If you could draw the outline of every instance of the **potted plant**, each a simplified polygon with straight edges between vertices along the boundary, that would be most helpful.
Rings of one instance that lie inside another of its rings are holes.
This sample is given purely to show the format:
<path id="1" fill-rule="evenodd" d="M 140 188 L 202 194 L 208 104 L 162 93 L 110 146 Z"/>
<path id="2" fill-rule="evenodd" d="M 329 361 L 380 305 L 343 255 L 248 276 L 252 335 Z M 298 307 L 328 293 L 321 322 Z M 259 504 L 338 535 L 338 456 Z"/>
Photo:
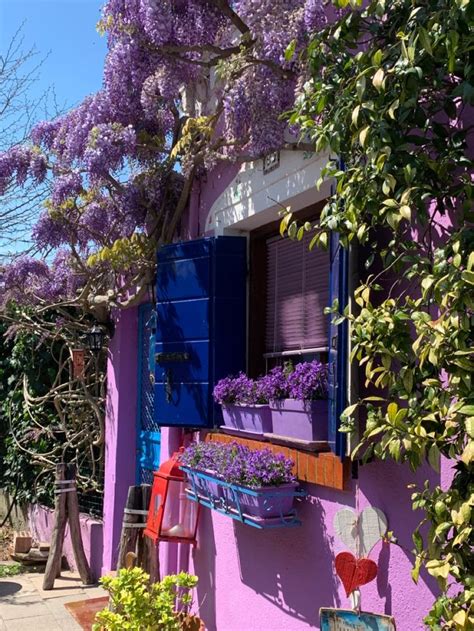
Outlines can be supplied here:
<path id="1" fill-rule="evenodd" d="M 116 577 L 104 576 L 100 582 L 105 589 L 110 595 L 110 605 L 96 614 L 95 623 L 92 627 L 93 631 L 115 631 L 119 629 L 153 629 L 157 631 L 204 631 L 205 627 L 200 619 L 189 612 L 192 602 L 191 591 L 198 582 L 198 578 L 185 572 L 164 577 L 162 581 L 150 584 L 150 576 L 138 567 L 119 570 Z"/>
<path id="2" fill-rule="evenodd" d="M 205 463 L 207 475 L 214 471 L 216 484 L 220 486 L 220 492 L 224 506 L 237 511 L 239 506 L 242 513 L 261 518 L 269 518 L 280 517 L 291 513 L 294 500 L 294 491 L 298 486 L 293 473 L 293 461 L 280 454 L 274 454 L 268 449 L 254 450 L 236 443 L 215 443 L 211 441 L 206 444 L 212 446 L 207 453 L 213 454 L 213 462 L 210 456 Z M 185 468 L 203 471 L 203 462 L 200 458 L 199 443 L 193 443 L 182 453 L 181 460 Z"/>
<path id="3" fill-rule="evenodd" d="M 227 377 L 219 381 L 214 388 L 213 392 L 214 400 L 221 405 L 225 427 L 231 428 L 240 432 L 260 435 L 272 432 L 272 423 L 268 400 L 261 389 L 259 380 L 255 381 L 242 373 L 235 377 Z"/>
<path id="4" fill-rule="evenodd" d="M 198 494 L 208 498 L 216 500 L 222 496 L 221 488 L 216 480 L 217 475 L 217 471 L 220 467 L 220 462 L 225 460 L 226 456 L 224 452 L 225 444 L 210 441 L 208 442 L 194 442 L 179 455 L 180 463 L 184 466 L 202 472 L 206 477 L 199 476 L 194 478 L 195 487 Z"/>
<path id="5" fill-rule="evenodd" d="M 290 371 L 286 368 L 279 367 L 275 368 L 267 375 L 261 378 L 260 389 L 270 402 L 269 406 L 272 417 L 273 434 L 308 441 L 327 441 L 328 387 L 328 372 L 327 364 L 314 360 L 298 364 Z"/>

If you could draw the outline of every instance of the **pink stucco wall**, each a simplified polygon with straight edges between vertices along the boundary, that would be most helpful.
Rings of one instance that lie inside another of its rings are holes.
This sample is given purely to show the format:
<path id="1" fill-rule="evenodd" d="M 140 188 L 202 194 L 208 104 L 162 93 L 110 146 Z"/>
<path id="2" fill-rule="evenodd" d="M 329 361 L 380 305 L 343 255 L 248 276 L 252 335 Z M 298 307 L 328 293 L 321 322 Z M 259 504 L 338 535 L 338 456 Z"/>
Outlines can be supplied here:
<path id="1" fill-rule="evenodd" d="M 333 520 L 336 511 L 344 507 L 364 509 L 368 505 L 382 509 L 388 517 L 389 525 L 398 538 L 399 545 L 378 544 L 369 557 L 378 563 L 379 571 L 376 580 L 361 588 L 363 610 L 394 615 L 399 631 L 421 631 L 424 627 L 422 620 L 434 599 L 437 584 L 425 574 L 416 586 L 409 577 L 413 562 L 411 534 L 420 517 L 411 511 L 409 483 L 437 477 L 427 468 L 415 476 L 407 468 L 390 463 L 372 463 L 361 468 L 358 482 L 353 481 L 351 491 L 340 492 L 313 485 L 305 485 L 310 497 L 300 506 L 301 528 L 259 531 L 206 509 L 202 510 L 197 549 L 192 554 L 190 567 L 199 577 L 197 593 L 201 614 L 209 631 L 296 631 L 319 628 L 319 608 L 330 606 L 351 608 L 334 569 L 334 559 L 337 553 L 346 549 L 334 533 Z"/>
<path id="2" fill-rule="evenodd" d="M 374 462 L 359 468 L 358 480 L 352 480 L 348 491 L 342 492 L 314 485 L 305 485 L 309 498 L 300 504 L 301 527 L 260 531 L 207 509 L 201 511 L 197 548 L 191 551 L 185 546 L 161 545 L 162 572 L 167 573 L 186 568 L 198 574 L 197 602 L 208 631 L 296 631 L 319 628 L 319 607 L 351 607 L 334 569 L 335 555 L 346 548 L 334 533 L 333 520 L 338 509 L 348 507 L 358 511 L 371 505 L 382 509 L 388 518 L 389 527 L 398 539 L 398 545 L 379 542 L 370 555 L 379 567 L 377 580 L 361 588 L 363 610 L 394 615 L 399 631 L 420 631 L 424 628 L 423 621 L 437 593 L 436 582 L 422 571 L 418 585 L 413 584 L 410 573 L 413 563 L 411 534 L 422 517 L 411 510 L 411 490 L 406 487 L 413 482 L 421 485 L 426 478 L 439 483 L 440 476 L 427 467 L 414 474 L 409 468 L 391 463 Z M 208 210 L 235 174 L 234 170 L 220 171 L 194 190 L 189 221 L 199 222 L 188 230 L 190 235 L 197 236 L 202 233 Z M 162 461 L 179 445 L 181 431 L 168 429 L 162 433 Z M 449 479 L 450 471 L 443 471 L 444 478 Z"/>
<path id="3" fill-rule="evenodd" d="M 129 485 L 135 484 L 136 424 L 137 390 L 138 324 L 138 308 L 134 307 L 116 314 L 116 330 L 110 345 L 107 372 L 106 436 L 104 497 L 104 546 L 102 562 L 102 573 L 105 574 L 116 566 L 124 509 Z"/>
<path id="4" fill-rule="evenodd" d="M 81 533 L 85 554 L 88 560 L 94 580 L 98 580 L 101 575 L 101 571 L 103 547 L 103 523 L 84 514 L 80 514 L 80 519 Z M 50 542 L 51 536 L 54 525 L 54 510 L 48 508 L 40 505 L 30 505 L 28 511 L 28 517 L 30 530 L 35 540 Z M 63 547 L 63 554 L 66 558 L 67 562 L 71 569 L 76 569 L 76 565 L 69 530 L 69 525 L 67 525 Z"/>

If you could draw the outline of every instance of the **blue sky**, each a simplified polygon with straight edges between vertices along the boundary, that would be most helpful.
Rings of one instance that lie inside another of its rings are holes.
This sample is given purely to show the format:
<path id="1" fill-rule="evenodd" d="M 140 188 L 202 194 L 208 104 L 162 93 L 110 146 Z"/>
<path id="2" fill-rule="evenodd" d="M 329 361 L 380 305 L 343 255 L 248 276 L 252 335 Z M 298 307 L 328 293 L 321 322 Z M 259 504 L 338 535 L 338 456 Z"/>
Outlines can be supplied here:
<path id="1" fill-rule="evenodd" d="M 35 102 L 48 92 L 47 109 L 37 110 L 35 118 L 39 120 L 49 117 L 58 110 L 63 112 L 80 103 L 85 96 L 100 89 L 102 82 L 103 63 L 106 52 L 106 39 L 97 33 L 96 27 L 104 0 L 0 0 L 0 55 L 5 51 L 14 34 L 22 24 L 23 46 L 25 50 L 35 47 L 38 52 L 37 60 L 44 59 L 36 80 L 30 87 L 28 95 L 30 102 Z M 28 243 L 27 233 L 28 229 L 25 225 L 25 231 L 19 235 L 15 242 L 5 244 L 0 238 L 0 256 L 7 253 L 22 251 Z"/>
<path id="2" fill-rule="evenodd" d="M 58 103 L 61 108 L 73 106 L 82 100 L 87 94 L 97 91 L 101 87 L 103 62 L 106 51 L 106 40 L 96 32 L 96 25 L 99 19 L 103 0 L 0 0 L 0 51 L 4 50 L 12 35 L 21 24 L 25 22 L 23 30 L 25 47 L 35 45 L 41 56 L 49 55 L 44 63 L 37 81 L 32 90 L 32 97 L 39 96 L 50 87 L 54 87 Z"/>

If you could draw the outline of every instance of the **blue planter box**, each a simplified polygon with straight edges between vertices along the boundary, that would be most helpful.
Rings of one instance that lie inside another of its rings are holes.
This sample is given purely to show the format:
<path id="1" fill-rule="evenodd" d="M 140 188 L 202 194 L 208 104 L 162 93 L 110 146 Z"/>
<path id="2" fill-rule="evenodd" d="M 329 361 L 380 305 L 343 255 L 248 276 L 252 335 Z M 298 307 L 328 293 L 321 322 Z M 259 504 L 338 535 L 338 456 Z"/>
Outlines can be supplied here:
<path id="1" fill-rule="evenodd" d="M 290 484 L 277 487 L 264 487 L 257 489 L 252 489 L 228 483 L 211 474 L 187 467 L 181 467 L 186 474 L 189 482 L 188 497 L 206 507 L 226 515 L 242 523 L 259 528 L 291 527 L 301 525 L 294 504 L 295 498 L 302 498 L 306 497 L 306 492 L 297 488 L 297 484 Z"/>

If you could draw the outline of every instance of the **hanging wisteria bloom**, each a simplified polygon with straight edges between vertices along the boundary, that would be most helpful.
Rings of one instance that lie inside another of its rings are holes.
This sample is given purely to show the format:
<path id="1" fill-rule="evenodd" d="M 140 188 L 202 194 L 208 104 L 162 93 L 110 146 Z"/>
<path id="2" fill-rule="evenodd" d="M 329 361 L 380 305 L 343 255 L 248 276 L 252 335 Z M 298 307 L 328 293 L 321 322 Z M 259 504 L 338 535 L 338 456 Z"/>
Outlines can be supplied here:
<path id="1" fill-rule="evenodd" d="M 33 240 L 41 255 L 47 255 L 53 275 L 51 251 L 66 247 L 73 265 L 61 266 L 63 273 L 89 275 L 84 305 L 93 304 L 95 295 L 114 296 L 113 304 L 128 304 L 131 287 L 139 288 L 150 282 L 156 247 L 173 239 L 185 213 L 194 180 L 208 175 L 220 162 L 255 159 L 284 146 L 287 126 L 282 116 L 293 106 L 296 91 L 304 82 L 299 56 L 315 31 L 324 26 L 326 19 L 321 0 L 237 0 L 221 5 L 210 0 L 108 0 L 104 5 L 98 29 L 107 36 L 108 51 L 105 62 L 102 88 L 70 111 L 53 120 L 40 122 L 33 128 L 26 142 L 0 154 L 0 196 L 15 186 L 38 185 L 49 196 L 45 211 L 39 209 Z M 254 388 L 247 398 L 259 401 L 263 395 Z M 287 56 L 289 45 L 295 54 Z"/>

